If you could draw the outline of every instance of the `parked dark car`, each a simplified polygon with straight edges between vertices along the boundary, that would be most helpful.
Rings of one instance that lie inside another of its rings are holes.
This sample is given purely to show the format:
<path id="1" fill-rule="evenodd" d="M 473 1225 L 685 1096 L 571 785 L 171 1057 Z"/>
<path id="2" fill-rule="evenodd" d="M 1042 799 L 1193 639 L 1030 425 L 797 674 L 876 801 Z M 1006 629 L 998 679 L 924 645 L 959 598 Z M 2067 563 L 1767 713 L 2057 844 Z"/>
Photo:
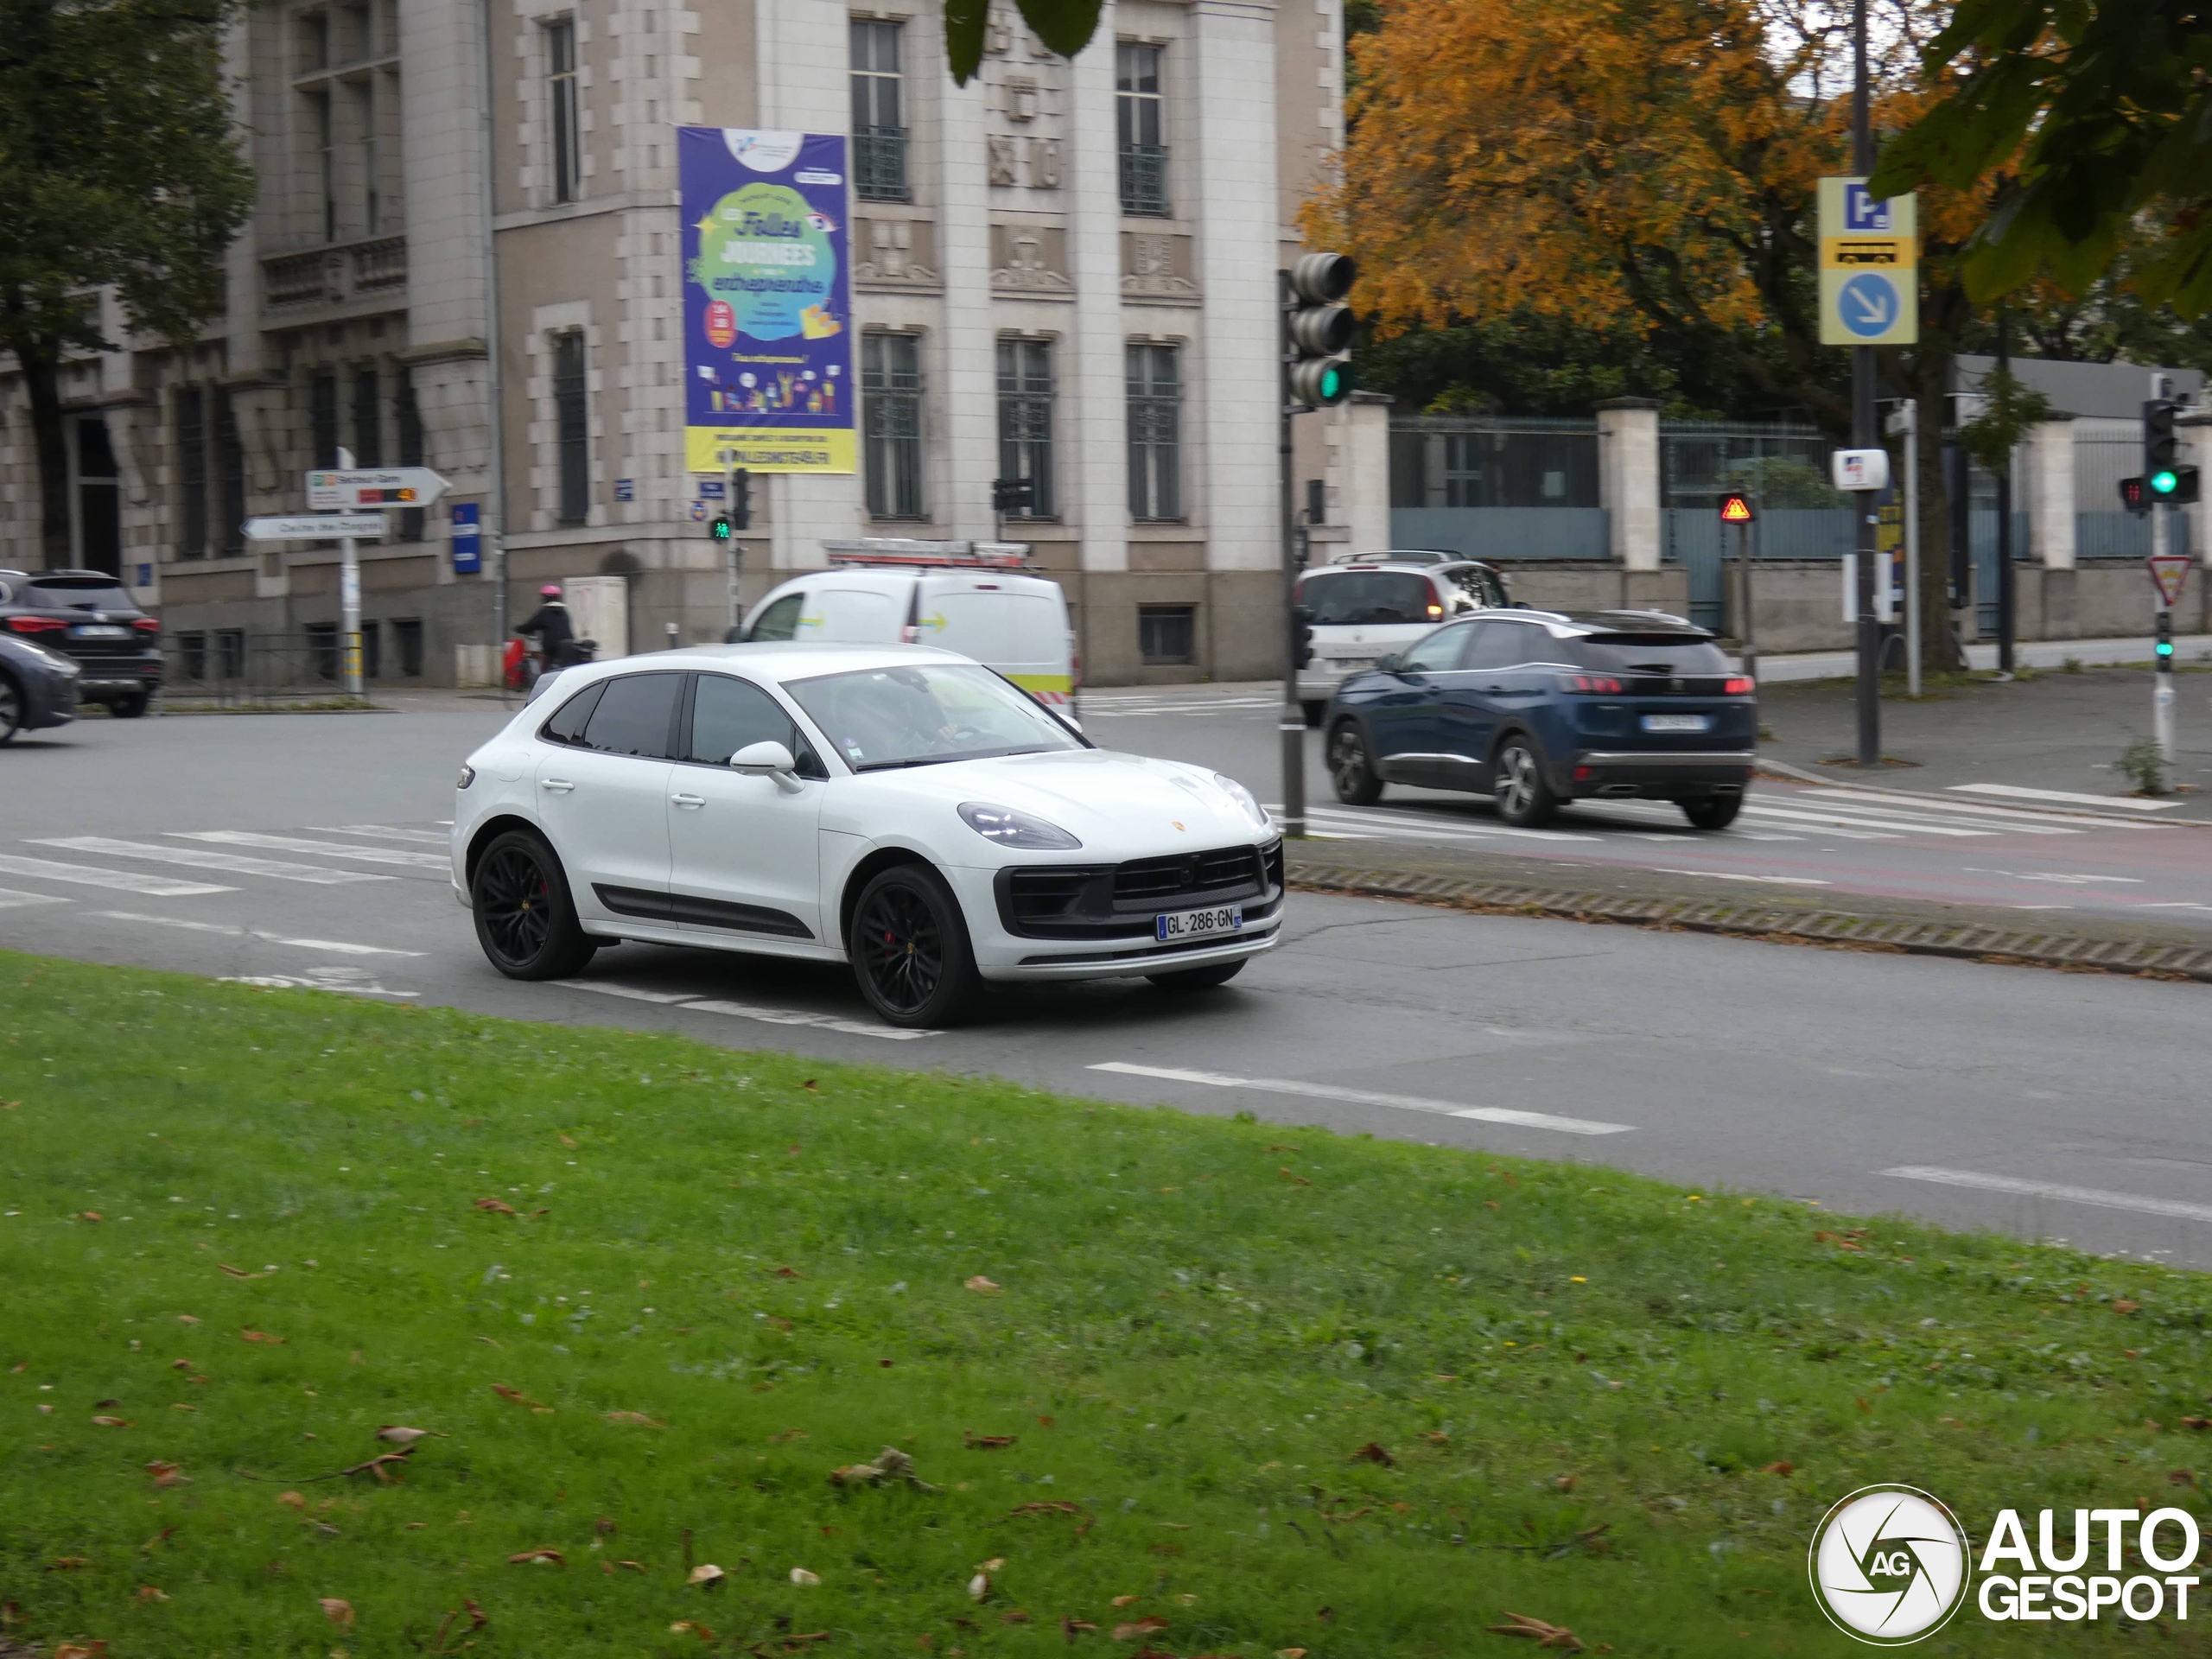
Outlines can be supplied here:
<path id="1" fill-rule="evenodd" d="M 1736 818 L 1751 774 L 1758 726 L 1754 683 L 1733 669 L 1707 632 L 1656 612 L 1494 610 L 1448 624 L 1339 685 L 1326 715 L 1326 755 L 1337 798 L 1353 805 L 1373 804 L 1388 783 L 1493 794 L 1501 817 L 1517 826 L 1541 823 L 1573 799 L 1624 798 L 1675 801 L 1695 829 L 1720 830 Z"/>
<path id="2" fill-rule="evenodd" d="M 0 746 L 10 742 L 18 732 L 62 726 L 73 721 L 80 671 L 73 660 L 57 651 L 0 632 Z"/>
<path id="3" fill-rule="evenodd" d="M 59 569 L 31 573 L 0 569 L 0 632 L 66 654 L 79 665 L 79 701 L 104 703 L 118 717 L 134 718 L 143 715 L 162 681 L 159 620 L 142 612 L 114 576 L 93 570 Z"/>

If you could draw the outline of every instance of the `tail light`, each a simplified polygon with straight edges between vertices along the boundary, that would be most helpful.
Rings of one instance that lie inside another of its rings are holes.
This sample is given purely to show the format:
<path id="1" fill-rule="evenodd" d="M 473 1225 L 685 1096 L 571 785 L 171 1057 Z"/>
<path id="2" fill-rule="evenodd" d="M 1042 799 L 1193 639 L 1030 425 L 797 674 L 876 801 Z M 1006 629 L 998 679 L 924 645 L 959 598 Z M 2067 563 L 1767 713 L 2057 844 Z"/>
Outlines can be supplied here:
<path id="1" fill-rule="evenodd" d="M 1751 677 L 1739 676 L 1728 677 L 1724 683 L 1724 695 L 1750 695 L 1755 691 L 1756 683 Z"/>
<path id="2" fill-rule="evenodd" d="M 1444 608 L 1440 604 L 1433 602 L 1427 606 L 1427 613 L 1429 619 L 1433 620 L 1440 619 L 1444 613 Z"/>
<path id="3" fill-rule="evenodd" d="M 1624 690 L 1622 682 L 1611 677 L 1580 674 L 1567 674 L 1558 677 L 1559 689 L 1564 692 L 1603 695 L 1621 695 Z"/>
<path id="4" fill-rule="evenodd" d="M 65 631 L 68 626 L 66 622 L 53 619 L 27 616 L 16 616 L 7 619 L 8 626 L 16 632 L 26 634 Z"/>
<path id="5" fill-rule="evenodd" d="M 148 617 L 141 617 L 134 620 L 132 626 L 139 632 L 149 634 L 158 634 L 161 630 L 161 625 L 157 619 Z"/>

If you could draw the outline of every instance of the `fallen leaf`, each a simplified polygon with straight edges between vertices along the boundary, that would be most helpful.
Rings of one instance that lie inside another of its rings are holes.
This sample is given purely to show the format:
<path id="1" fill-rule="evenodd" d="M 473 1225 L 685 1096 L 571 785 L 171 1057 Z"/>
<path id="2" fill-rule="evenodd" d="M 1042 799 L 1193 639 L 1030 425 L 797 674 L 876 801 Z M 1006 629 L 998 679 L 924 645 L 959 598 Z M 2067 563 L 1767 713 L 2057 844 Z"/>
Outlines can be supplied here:
<path id="1" fill-rule="evenodd" d="M 178 1529 L 173 1526 L 165 1528 L 154 1537 L 139 1546 L 140 1553 L 149 1554 L 156 1548 L 164 1544 L 175 1535 Z"/>
<path id="2" fill-rule="evenodd" d="M 2139 1310 L 2140 1304 L 2135 1300 L 2126 1299 L 2114 1300 L 2112 1305 L 2113 1310 L 2117 1313 L 2123 1315 L 2133 1314 Z"/>
<path id="3" fill-rule="evenodd" d="M 632 1560 L 622 1560 L 613 1563 L 616 1567 L 630 1569 L 643 1574 L 648 1571 L 641 1562 Z"/>
<path id="4" fill-rule="evenodd" d="M 153 1485 L 157 1489 L 164 1489 L 188 1483 L 189 1478 L 184 1475 L 180 1465 L 155 1459 L 146 1465 L 151 1477 Z"/>
<path id="5" fill-rule="evenodd" d="M 1791 1476 L 1795 1471 L 1793 1464 L 1779 1460 L 1764 1465 L 1763 1471 L 1785 1478 Z"/>
<path id="6" fill-rule="evenodd" d="M 400 1425 L 385 1425 L 378 1427 L 375 1432 L 376 1438 L 393 1445 L 404 1446 L 411 1445 L 422 1439 L 435 1435 L 441 1438 L 445 1436 L 435 1432 Z"/>
<path id="7" fill-rule="evenodd" d="M 1025 1610 L 1016 1609 L 1001 1615 L 1001 1622 L 1009 1624 L 1026 1624 L 1032 1622 L 1032 1616 Z"/>
<path id="8" fill-rule="evenodd" d="M 513 1217 L 518 1213 L 513 1207 L 499 1199 L 488 1198 L 480 1198 L 474 1201 L 473 1207 L 477 1210 Z"/>
<path id="9" fill-rule="evenodd" d="M 102 1414 L 93 1416 L 91 1420 L 92 1425 L 105 1427 L 127 1427 L 134 1425 L 121 1417 Z"/>
<path id="10" fill-rule="evenodd" d="M 781 1266 L 773 1270 L 772 1276 L 784 1279 L 798 1279 L 804 1276 L 799 1271 L 788 1266 Z"/>
<path id="11" fill-rule="evenodd" d="M 143 1585 L 135 1592 L 133 1600 L 143 1604 L 168 1600 L 166 1592 L 152 1586 Z"/>
<path id="12" fill-rule="evenodd" d="M 964 1287 L 980 1294 L 991 1294 L 999 1292 L 1001 1287 L 986 1277 L 978 1274 L 965 1281 Z"/>
<path id="13" fill-rule="evenodd" d="M 241 1328 L 241 1337 L 246 1342 L 279 1345 L 284 1343 L 284 1338 L 248 1328 Z"/>
<path id="14" fill-rule="evenodd" d="M 1571 1474 L 1555 1478 L 1554 1484 L 1556 1489 L 1564 1491 L 1573 1491 L 1578 1483 L 1578 1477 Z"/>
<path id="15" fill-rule="evenodd" d="M 1015 1444 L 1018 1437 L 1013 1436 L 976 1435 L 970 1430 L 963 1430 L 964 1444 L 969 1449 L 994 1450 L 1004 1449 Z"/>
<path id="16" fill-rule="evenodd" d="M 667 1426 L 645 1414 L 636 1411 L 618 1410 L 603 1413 L 605 1420 L 611 1423 L 632 1425 L 662 1428 Z"/>
<path id="17" fill-rule="evenodd" d="M 563 1145 L 572 1149 L 575 1147 L 578 1143 L 566 1134 L 556 1132 L 556 1138 L 561 1141 Z"/>
<path id="18" fill-rule="evenodd" d="M 1312 1182 L 1308 1179 L 1295 1174 L 1287 1167 L 1281 1167 L 1278 1173 L 1289 1179 L 1294 1183 L 1301 1185 L 1311 1185 Z"/>
<path id="19" fill-rule="evenodd" d="M 195 1325 L 202 1321 L 198 1317 L 188 1314 L 180 1314 L 176 1316 L 179 1322 L 190 1325 Z"/>
<path id="20" fill-rule="evenodd" d="M 803 1586 L 817 1586 L 822 1582 L 818 1575 L 801 1567 L 794 1567 L 790 1570 L 789 1580 L 794 1585 Z"/>
<path id="21" fill-rule="evenodd" d="M 92 1642 L 87 1646 L 67 1642 L 58 1643 L 54 1650 L 53 1659 L 105 1659 L 108 1643 L 103 1639 Z"/>
<path id="22" fill-rule="evenodd" d="M 977 1571 L 967 1585 L 967 1593 L 971 1600 L 980 1602 L 985 1600 L 990 1593 L 992 1584 L 989 1575 L 986 1572 Z"/>
<path id="23" fill-rule="evenodd" d="M 1308 1650 L 1299 1647 L 1294 1647 L 1276 1650 L 1275 1659 L 1305 1659 Z"/>
<path id="24" fill-rule="evenodd" d="M 277 1504 L 303 1511 L 307 1506 L 307 1501 L 302 1494 L 296 1491 L 290 1491 L 279 1495 L 275 1500 Z"/>
<path id="25" fill-rule="evenodd" d="M 1062 1624 L 1064 1637 L 1071 1644 L 1078 1633 L 1096 1633 L 1098 1626 L 1090 1623 L 1064 1616 Z"/>
<path id="26" fill-rule="evenodd" d="M 99 1212 L 87 1211 L 79 1213 L 75 1218 L 92 1223 L 99 1223 L 105 1219 Z"/>
<path id="27" fill-rule="evenodd" d="M 1053 1514 L 1072 1516 L 1081 1513 L 1080 1506 L 1071 1502 L 1060 1500 L 1045 1500 L 1022 1503 L 1008 1512 L 1008 1518 L 1017 1516 Z"/>
<path id="28" fill-rule="evenodd" d="M 687 1585 L 715 1588 L 723 1587 L 728 1578 L 724 1569 L 712 1563 L 702 1563 L 692 1569 L 687 1579 Z"/>
<path id="29" fill-rule="evenodd" d="M 252 1272 L 226 1264 L 218 1264 L 220 1271 L 226 1274 L 238 1279 L 256 1279 L 264 1275 L 258 1273 Z"/>
<path id="30" fill-rule="evenodd" d="M 528 1218 L 535 1219 L 550 1214 L 550 1206 L 542 1206 L 531 1211 Z"/>
<path id="31" fill-rule="evenodd" d="M 493 1391 L 511 1402 L 539 1412 L 550 1412 L 551 1408 L 537 1402 L 518 1389 L 506 1385 L 490 1385 Z"/>
<path id="32" fill-rule="evenodd" d="M 339 1598 L 320 1598 L 319 1605 L 325 1616 L 333 1623 L 342 1627 L 351 1627 L 354 1622 L 354 1611 L 349 1602 Z"/>
<path id="33" fill-rule="evenodd" d="M 80 1570 L 90 1567 L 92 1563 L 88 1557 L 70 1555 L 59 1557 L 51 1562 L 45 1570 L 51 1572 Z"/>
<path id="34" fill-rule="evenodd" d="M 190 1413 L 196 1413 L 198 1409 L 196 1406 L 183 1402 L 172 1402 L 168 1408 L 172 1410 Z"/>
<path id="35" fill-rule="evenodd" d="M 1169 1628 L 1169 1622 L 1166 1618 L 1156 1615 L 1116 1625 L 1112 1638 L 1118 1641 L 1132 1640 L 1147 1637 Z"/>
<path id="36" fill-rule="evenodd" d="M 511 1556 L 507 1564 L 547 1564 L 565 1567 L 565 1558 L 561 1551 L 548 1547 L 519 1553 Z"/>
<path id="37" fill-rule="evenodd" d="M 1527 1616 L 1514 1613 L 1509 1610 L 1504 1614 L 1511 1624 L 1486 1627 L 1490 1632 L 1535 1640 L 1540 1647 L 1576 1652 L 1583 1651 L 1583 1644 L 1569 1629 Z"/>
<path id="38" fill-rule="evenodd" d="M 1392 1455 L 1377 1443 L 1370 1441 L 1358 1447 L 1347 1460 L 1364 1460 L 1387 1466 L 1395 1466 L 1395 1460 Z"/>
<path id="39" fill-rule="evenodd" d="M 2185 1415 L 2178 1419 L 2180 1426 L 2192 1430 L 2202 1431 L 2212 1428 L 2212 1418 L 2201 1416 Z"/>
<path id="40" fill-rule="evenodd" d="M 1142 1599 L 1136 1594 L 1126 1594 L 1113 1598 L 1110 1604 L 1116 1608 L 1129 1606 Z"/>

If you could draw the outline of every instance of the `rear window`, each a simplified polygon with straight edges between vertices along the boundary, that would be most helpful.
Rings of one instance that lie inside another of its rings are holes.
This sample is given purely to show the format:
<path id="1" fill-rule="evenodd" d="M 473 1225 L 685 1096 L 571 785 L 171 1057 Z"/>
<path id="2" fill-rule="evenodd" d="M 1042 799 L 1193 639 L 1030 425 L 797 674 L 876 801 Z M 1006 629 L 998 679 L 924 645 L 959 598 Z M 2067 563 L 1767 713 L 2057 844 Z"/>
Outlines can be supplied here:
<path id="1" fill-rule="evenodd" d="M 103 610 L 131 611 L 137 608 L 124 589 L 112 579 L 93 576 L 58 576 L 35 579 L 26 584 L 16 602 L 36 607 Z"/>
<path id="2" fill-rule="evenodd" d="M 1419 624 L 1433 621 L 1440 612 L 1428 579 L 1414 573 L 1372 570 L 1313 573 L 1302 580 L 1298 590 L 1298 603 L 1311 611 L 1315 626 Z"/>
<path id="3" fill-rule="evenodd" d="M 1583 636 L 1573 642 L 1577 657 L 1588 668 L 1616 673 L 1691 676 L 1726 675 L 1731 671 L 1727 659 L 1717 645 L 1707 640 L 1686 639 L 1679 634 L 1605 633 Z"/>

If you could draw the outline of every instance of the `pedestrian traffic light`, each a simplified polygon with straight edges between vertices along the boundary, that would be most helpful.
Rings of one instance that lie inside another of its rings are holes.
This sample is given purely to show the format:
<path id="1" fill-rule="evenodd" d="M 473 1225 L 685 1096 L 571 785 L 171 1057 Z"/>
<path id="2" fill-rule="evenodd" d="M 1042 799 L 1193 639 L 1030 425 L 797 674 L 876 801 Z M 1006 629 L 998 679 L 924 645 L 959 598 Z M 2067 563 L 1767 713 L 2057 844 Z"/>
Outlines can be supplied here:
<path id="1" fill-rule="evenodd" d="M 731 474 L 728 482 L 728 513 L 735 530 L 741 531 L 751 529 L 751 510 L 749 472 L 740 468 Z M 718 539 L 729 539 L 725 536 Z"/>
<path id="2" fill-rule="evenodd" d="M 1350 308 L 1341 302 L 1355 280 L 1357 267 L 1349 257 L 1332 251 L 1303 254 L 1287 274 L 1287 293 L 1284 296 L 1285 325 L 1286 404 L 1293 406 L 1326 407 L 1342 404 L 1352 390 L 1352 377 L 1347 357 L 1357 322 Z"/>
<path id="3" fill-rule="evenodd" d="M 2148 399 L 2143 405 L 2144 480 L 2152 500 L 2171 500 L 2178 484 L 2177 421 L 2180 405 L 2169 398 Z"/>
<path id="4" fill-rule="evenodd" d="M 1309 666 L 1313 660 L 1314 635 L 1312 610 L 1300 605 L 1292 609 L 1292 639 L 1294 663 L 1295 667 L 1301 670 Z"/>
<path id="5" fill-rule="evenodd" d="M 709 521 L 709 537 L 715 543 L 727 544 L 734 540 L 735 527 L 731 513 L 726 511 L 715 513 Z"/>

